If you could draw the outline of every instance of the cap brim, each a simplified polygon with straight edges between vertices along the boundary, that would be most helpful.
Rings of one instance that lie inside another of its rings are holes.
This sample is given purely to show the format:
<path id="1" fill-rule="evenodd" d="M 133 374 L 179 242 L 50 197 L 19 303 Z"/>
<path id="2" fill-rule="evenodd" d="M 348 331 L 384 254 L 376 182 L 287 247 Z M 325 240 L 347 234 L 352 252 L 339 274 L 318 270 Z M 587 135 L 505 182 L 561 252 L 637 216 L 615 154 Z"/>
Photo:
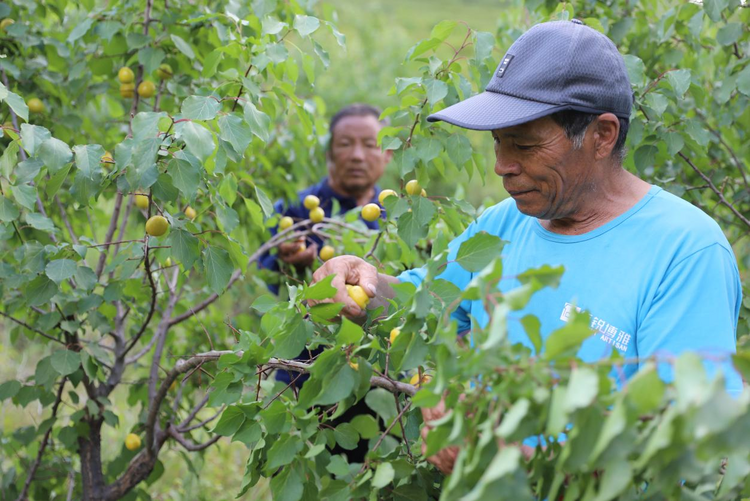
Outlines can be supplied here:
<path id="1" fill-rule="evenodd" d="M 499 93 L 486 91 L 428 116 L 427 121 L 432 122 L 443 121 L 464 128 L 475 130 L 491 130 L 500 129 L 528 122 L 571 107 L 567 105 L 558 105 L 527 100 Z"/>

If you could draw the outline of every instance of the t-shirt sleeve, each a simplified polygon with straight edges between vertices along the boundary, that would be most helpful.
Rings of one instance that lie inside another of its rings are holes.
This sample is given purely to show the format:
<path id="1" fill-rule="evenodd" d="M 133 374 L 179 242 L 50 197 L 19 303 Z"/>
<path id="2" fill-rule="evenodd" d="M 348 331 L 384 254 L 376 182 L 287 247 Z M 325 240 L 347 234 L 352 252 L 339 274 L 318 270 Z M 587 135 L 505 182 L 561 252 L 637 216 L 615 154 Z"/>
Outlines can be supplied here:
<path id="1" fill-rule="evenodd" d="M 478 223 L 475 221 L 460 235 L 450 242 L 448 246 L 449 253 L 446 268 L 437 278 L 446 280 L 450 282 L 461 290 L 465 290 L 473 275 L 455 262 L 456 257 L 461 244 L 477 233 Z M 471 325 L 469 314 L 471 301 L 463 300 L 451 314 L 451 318 L 458 322 L 457 332 L 461 333 L 470 329 Z M 400 274 L 397 278 L 402 282 L 408 282 L 413 284 L 418 288 L 426 275 L 426 268 L 417 268 L 419 269 L 408 270 Z"/>
<path id="2" fill-rule="evenodd" d="M 741 298 L 741 283 L 733 254 L 721 245 L 713 244 L 686 257 L 672 266 L 662 280 L 651 304 L 639 323 L 637 334 L 637 352 L 639 359 L 655 355 L 676 356 L 685 351 L 692 351 L 701 355 L 710 377 L 720 369 L 725 377 L 727 391 L 736 395 L 742 391 L 742 380 L 731 364 L 731 354 L 736 353 L 736 330 Z M 659 372 L 664 380 L 671 381 L 673 377 L 671 364 L 659 363 Z"/>

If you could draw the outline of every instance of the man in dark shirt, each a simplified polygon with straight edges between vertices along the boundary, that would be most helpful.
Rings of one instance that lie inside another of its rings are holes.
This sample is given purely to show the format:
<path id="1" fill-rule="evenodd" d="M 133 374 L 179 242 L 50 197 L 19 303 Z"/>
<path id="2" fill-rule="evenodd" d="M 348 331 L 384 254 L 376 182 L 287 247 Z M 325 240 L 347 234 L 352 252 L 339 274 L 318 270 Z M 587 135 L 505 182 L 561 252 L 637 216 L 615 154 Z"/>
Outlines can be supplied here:
<path id="1" fill-rule="evenodd" d="M 378 133 L 387 122 L 379 120 L 380 110 L 367 104 L 352 104 L 341 109 L 332 118 L 330 124 L 330 139 L 326 157 L 329 174 L 318 183 L 299 192 L 298 199 L 290 204 L 279 200 L 275 205 L 275 211 L 284 216 L 290 216 L 295 222 L 309 218 L 309 210 L 302 204 L 306 196 L 313 195 L 317 197 L 326 217 L 331 217 L 335 199 L 338 203 L 340 214 L 370 203 L 377 203 L 380 190 L 377 184 L 392 156 L 392 151 L 382 151 L 377 140 Z M 260 267 L 279 272 L 280 266 L 279 260 L 299 268 L 311 267 L 324 242 L 318 237 L 312 234 L 307 240 L 305 249 L 300 250 L 302 242 L 288 242 L 278 245 L 278 254 L 267 254 L 260 259 Z M 371 222 L 362 220 L 370 229 L 378 229 L 378 221 Z M 271 284 L 268 288 L 277 293 L 278 287 Z M 270 232 L 276 234 L 277 228 Z"/>
<path id="2" fill-rule="evenodd" d="M 379 120 L 381 111 L 373 106 L 362 104 L 352 104 L 341 109 L 331 119 L 329 144 L 326 156 L 329 175 L 318 183 L 299 192 L 297 201 L 289 205 L 279 200 L 275 205 L 275 211 L 281 215 L 291 217 L 295 222 L 309 218 L 309 210 L 304 205 L 305 198 L 310 195 L 317 197 L 326 217 L 330 217 L 334 208 L 334 200 L 338 201 L 339 214 L 370 203 L 377 203 L 380 190 L 377 184 L 392 156 L 392 151 L 382 151 L 377 140 L 378 133 L 387 122 Z M 279 260 L 299 268 L 311 267 L 323 243 L 319 237 L 312 235 L 307 238 L 305 250 L 300 250 L 301 242 L 290 242 L 279 244 L 277 255 L 267 254 L 260 260 L 261 267 L 276 271 L 280 269 Z M 337 446 L 332 450 L 332 454 L 345 453 L 351 462 L 362 462 L 368 450 L 367 441 L 362 440 L 354 450 L 345 450 Z M 347 410 L 335 422 L 347 422 L 359 414 L 373 414 L 362 400 Z M 289 385 L 295 375 L 279 369 L 276 373 L 276 380 Z M 307 361 L 323 351 L 321 347 L 311 352 L 306 349 L 296 359 Z M 362 220 L 371 229 L 379 229 L 378 221 Z M 295 381 L 295 386 L 300 387 L 309 376 L 304 374 Z M 269 290 L 278 294 L 278 286 L 269 283 Z M 278 229 L 273 229 L 272 234 L 276 233 Z"/>

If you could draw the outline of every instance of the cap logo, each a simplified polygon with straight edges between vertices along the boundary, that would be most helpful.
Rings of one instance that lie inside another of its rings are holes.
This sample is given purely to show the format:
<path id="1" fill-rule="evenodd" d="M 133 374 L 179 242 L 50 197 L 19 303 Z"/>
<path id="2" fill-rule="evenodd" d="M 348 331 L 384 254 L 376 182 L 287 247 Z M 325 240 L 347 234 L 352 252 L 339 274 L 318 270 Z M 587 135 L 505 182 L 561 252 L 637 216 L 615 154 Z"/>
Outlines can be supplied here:
<path id="1" fill-rule="evenodd" d="M 502 78 L 505 74 L 509 65 L 512 61 L 515 55 L 507 54 L 504 58 L 497 71 L 497 76 L 498 78 Z"/>

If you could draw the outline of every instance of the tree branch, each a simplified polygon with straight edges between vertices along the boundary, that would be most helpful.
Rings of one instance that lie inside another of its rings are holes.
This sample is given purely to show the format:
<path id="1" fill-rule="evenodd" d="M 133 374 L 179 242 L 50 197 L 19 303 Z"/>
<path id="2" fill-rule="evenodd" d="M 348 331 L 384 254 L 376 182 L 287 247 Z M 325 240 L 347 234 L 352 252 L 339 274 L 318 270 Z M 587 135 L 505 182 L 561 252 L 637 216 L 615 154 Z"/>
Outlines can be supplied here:
<path id="1" fill-rule="evenodd" d="M 267 252 L 284 241 L 309 235 L 314 230 L 310 229 L 306 231 L 295 231 L 300 228 L 309 226 L 309 220 L 304 220 L 297 223 L 276 235 L 254 252 L 248 260 L 248 266 L 257 260 Z M 188 311 L 169 320 L 170 327 L 179 323 L 191 317 L 206 308 L 218 299 L 219 295 L 214 293 Z M 324 218 L 323 222 L 340 226 L 362 233 L 362 230 L 331 218 Z M 237 269 L 232 274 L 225 290 L 226 291 L 241 277 L 241 270 Z"/>
<path id="2" fill-rule="evenodd" d="M 177 427 L 177 428 L 181 429 L 185 427 L 196 417 L 198 413 L 207 403 L 209 399 L 209 395 L 207 392 L 206 394 L 199 403 L 195 405 L 193 409 L 186 419 L 181 422 Z"/>
<path id="3" fill-rule="evenodd" d="M 35 462 L 32 464 L 22 491 L 18 496 L 17 501 L 23 501 L 27 499 L 28 495 L 28 491 L 33 480 L 37 470 L 40 466 L 43 454 L 47 446 L 53 427 L 51 423 L 49 428 L 46 432 L 39 448 Z M 57 394 L 56 399 L 53 405 L 51 418 L 54 420 L 56 416 L 59 406 L 62 400 L 62 394 L 67 378 L 66 376 L 61 382 Z"/>
<path id="4" fill-rule="evenodd" d="M 73 243 L 73 244 L 77 245 L 79 243 L 77 238 L 67 217 L 66 212 L 64 207 L 60 201 L 58 196 L 56 194 L 54 198 L 59 210 L 61 218 L 67 229 Z"/>
<path id="5" fill-rule="evenodd" d="M 65 345 L 63 341 L 57 339 L 43 332 L 32 327 L 24 322 L 13 317 L 1 311 L 0 310 L 0 315 L 1 315 L 22 326 L 29 330 L 46 338 L 52 341 Z"/>
<path id="6" fill-rule="evenodd" d="M 414 396 L 418 389 L 413 385 L 396 381 L 389 378 L 378 376 L 373 376 L 370 380 L 371 386 L 382 388 L 394 393 L 403 393 L 409 396 Z M 267 362 L 261 365 L 264 367 L 276 368 L 294 372 L 308 373 L 312 365 L 294 360 L 287 360 L 272 358 Z M 241 357 L 244 353 L 241 351 L 234 352 L 227 349 L 222 351 L 214 351 L 197 354 L 188 359 L 185 363 L 196 364 L 202 361 L 217 360 L 224 354 L 232 353 Z"/>
<path id="7" fill-rule="evenodd" d="M 226 407 L 226 405 L 224 405 L 212 416 L 194 425 L 189 426 L 184 428 L 179 426 L 175 428 L 181 433 L 185 433 L 204 426 L 219 417 Z"/>
<path id="8" fill-rule="evenodd" d="M 708 185 L 712 191 L 716 194 L 719 199 L 720 203 L 728 207 L 731 212 L 749 228 L 750 228 L 750 221 L 744 216 L 730 203 L 726 199 L 721 191 L 714 184 L 711 179 L 707 176 L 683 153 L 679 152 L 678 154 Z"/>
<path id="9" fill-rule="evenodd" d="M 109 243 L 116 229 L 123 198 L 122 193 L 118 192 L 115 201 L 115 205 L 111 220 L 105 238 L 105 242 Z M 105 265 L 109 244 L 106 244 L 99 258 L 96 271 L 97 277 L 100 277 Z"/>
<path id="10" fill-rule="evenodd" d="M 172 437 L 186 449 L 187 451 L 194 452 L 203 450 L 217 442 L 217 441 L 223 437 L 220 435 L 216 435 L 211 439 L 204 443 L 200 444 L 195 444 L 187 439 L 178 431 L 172 426 L 168 426 L 167 431 L 168 435 Z"/>

